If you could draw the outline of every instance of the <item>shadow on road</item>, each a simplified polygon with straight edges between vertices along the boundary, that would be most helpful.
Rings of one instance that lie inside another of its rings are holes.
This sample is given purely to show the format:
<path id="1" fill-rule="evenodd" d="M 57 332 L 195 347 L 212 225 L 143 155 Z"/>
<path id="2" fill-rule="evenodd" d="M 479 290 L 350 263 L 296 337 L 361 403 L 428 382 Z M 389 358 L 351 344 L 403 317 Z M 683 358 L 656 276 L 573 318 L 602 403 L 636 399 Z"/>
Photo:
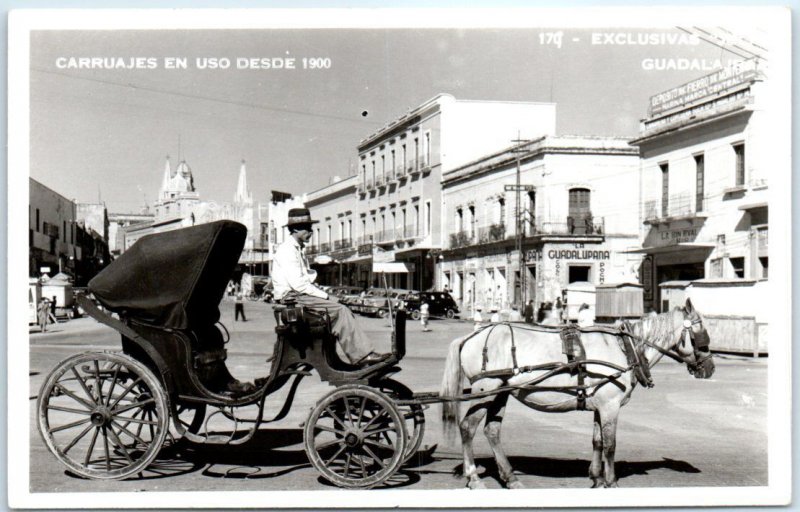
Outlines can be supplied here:
<path id="1" fill-rule="evenodd" d="M 537 476 L 549 478 L 577 478 L 584 477 L 588 478 L 590 461 L 577 459 L 560 459 L 541 457 L 513 456 L 508 458 L 516 473 L 531 476 Z M 681 473 L 701 473 L 699 469 L 687 462 L 666 458 L 660 460 L 650 461 L 616 461 L 616 475 L 620 480 L 633 475 L 647 475 L 650 471 L 664 469 Z M 490 477 L 502 483 L 494 458 L 490 457 L 476 458 L 476 463 L 486 469 L 481 477 Z M 454 474 L 463 474 L 463 463 L 454 468 Z"/>

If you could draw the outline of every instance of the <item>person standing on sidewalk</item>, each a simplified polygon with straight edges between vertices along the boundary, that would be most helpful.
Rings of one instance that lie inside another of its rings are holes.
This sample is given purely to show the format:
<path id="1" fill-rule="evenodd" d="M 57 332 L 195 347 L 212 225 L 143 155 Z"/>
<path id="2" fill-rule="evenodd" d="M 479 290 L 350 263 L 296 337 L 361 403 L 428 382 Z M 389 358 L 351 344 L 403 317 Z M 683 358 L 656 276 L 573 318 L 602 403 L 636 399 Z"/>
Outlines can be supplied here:
<path id="1" fill-rule="evenodd" d="M 41 298 L 37 307 L 37 311 L 40 329 L 41 329 L 41 332 L 46 332 L 50 314 L 50 308 L 49 301 L 45 298 Z"/>
<path id="2" fill-rule="evenodd" d="M 243 323 L 247 321 L 244 310 L 244 302 L 243 293 L 241 287 L 237 287 L 235 298 L 235 321 L 238 321 L 240 313 Z"/>

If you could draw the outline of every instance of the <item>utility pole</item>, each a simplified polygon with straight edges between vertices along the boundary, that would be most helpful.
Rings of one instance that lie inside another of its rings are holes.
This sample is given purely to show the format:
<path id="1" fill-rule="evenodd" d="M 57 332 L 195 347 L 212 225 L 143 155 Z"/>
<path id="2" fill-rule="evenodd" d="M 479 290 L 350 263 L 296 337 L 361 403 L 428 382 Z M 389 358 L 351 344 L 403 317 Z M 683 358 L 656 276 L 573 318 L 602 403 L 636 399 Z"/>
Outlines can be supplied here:
<path id="1" fill-rule="evenodd" d="M 521 308 L 523 308 L 527 301 L 526 274 L 527 273 L 526 260 L 523 248 L 524 230 L 524 218 L 521 197 L 521 192 L 534 190 L 533 185 L 523 185 L 521 182 L 521 157 L 523 153 L 527 153 L 529 149 L 520 147 L 524 144 L 531 141 L 522 139 L 518 131 L 518 137 L 511 141 L 517 145 L 512 151 L 515 155 L 516 159 L 516 184 L 503 186 L 505 191 L 515 191 L 516 195 L 516 201 L 515 222 L 516 226 L 515 237 L 515 247 L 518 254 L 519 270 L 519 279 Z"/>

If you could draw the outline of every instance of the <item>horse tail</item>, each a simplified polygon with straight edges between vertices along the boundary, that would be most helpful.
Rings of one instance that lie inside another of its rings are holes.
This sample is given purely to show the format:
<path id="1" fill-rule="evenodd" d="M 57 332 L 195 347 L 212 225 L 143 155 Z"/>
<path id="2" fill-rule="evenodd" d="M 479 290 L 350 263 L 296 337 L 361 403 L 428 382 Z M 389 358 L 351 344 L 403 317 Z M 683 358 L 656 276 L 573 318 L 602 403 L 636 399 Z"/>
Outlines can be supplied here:
<path id="1" fill-rule="evenodd" d="M 457 338 L 451 342 L 446 360 L 442 382 L 440 396 L 445 397 L 458 397 L 462 396 L 462 385 L 463 371 L 461 365 L 461 350 L 463 338 Z M 456 429 L 456 425 L 460 418 L 460 402 L 453 400 L 445 400 L 442 404 L 442 417 L 444 433 L 448 440 L 454 440 Z"/>

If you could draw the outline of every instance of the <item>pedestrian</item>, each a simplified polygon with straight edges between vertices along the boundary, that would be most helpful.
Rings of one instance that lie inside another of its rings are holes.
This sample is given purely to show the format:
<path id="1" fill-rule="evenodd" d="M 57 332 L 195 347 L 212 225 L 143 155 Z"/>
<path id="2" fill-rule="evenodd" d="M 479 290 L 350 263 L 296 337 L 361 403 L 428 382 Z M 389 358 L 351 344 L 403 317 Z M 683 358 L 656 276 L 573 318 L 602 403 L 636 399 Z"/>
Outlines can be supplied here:
<path id="1" fill-rule="evenodd" d="M 532 324 L 534 321 L 534 308 L 533 299 L 529 300 L 524 309 L 524 318 L 526 323 Z"/>
<path id="2" fill-rule="evenodd" d="M 243 293 L 240 286 L 236 288 L 235 301 L 235 321 L 239 321 L 238 320 L 241 313 L 243 323 L 247 321 L 245 316 L 244 307 L 244 300 Z"/>
<path id="3" fill-rule="evenodd" d="M 41 332 L 46 332 L 49 319 L 50 312 L 50 308 L 49 301 L 45 298 L 41 298 L 37 307 L 37 312 L 39 324 Z"/>
<path id="4" fill-rule="evenodd" d="M 519 311 L 516 305 L 514 305 L 509 316 L 509 321 L 512 322 L 521 322 L 522 320 L 522 316 Z"/>
<path id="5" fill-rule="evenodd" d="M 474 327 L 474 331 L 478 331 L 482 326 L 483 322 L 482 314 L 481 313 L 482 309 L 479 305 L 475 308 L 475 312 L 473 316 Z"/>
<path id="6" fill-rule="evenodd" d="M 490 320 L 491 323 L 498 323 L 501 321 L 501 317 L 499 312 L 497 308 L 493 307 L 491 310 L 492 314 Z"/>
<path id="7" fill-rule="evenodd" d="M 429 306 L 427 302 L 423 302 L 420 307 L 420 320 L 422 327 L 422 332 L 428 332 L 431 330 L 428 328 L 429 316 Z"/>
<path id="8" fill-rule="evenodd" d="M 591 311 L 589 306 L 585 302 L 580 306 L 578 314 L 577 319 L 578 326 L 582 327 L 586 327 L 590 326 L 594 324 L 594 316 Z"/>
<path id="9" fill-rule="evenodd" d="M 564 307 L 561 298 L 557 297 L 553 310 L 553 316 L 559 323 L 563 323 L 564 317 Z"/>
<path id="10" fill-rule="evenodd" d="M 56 316 L 56 312 L 57 300 L 56 296 L 52 296 L 52 301 L 50 304 L 50 311 L 54 319 Z"/>

